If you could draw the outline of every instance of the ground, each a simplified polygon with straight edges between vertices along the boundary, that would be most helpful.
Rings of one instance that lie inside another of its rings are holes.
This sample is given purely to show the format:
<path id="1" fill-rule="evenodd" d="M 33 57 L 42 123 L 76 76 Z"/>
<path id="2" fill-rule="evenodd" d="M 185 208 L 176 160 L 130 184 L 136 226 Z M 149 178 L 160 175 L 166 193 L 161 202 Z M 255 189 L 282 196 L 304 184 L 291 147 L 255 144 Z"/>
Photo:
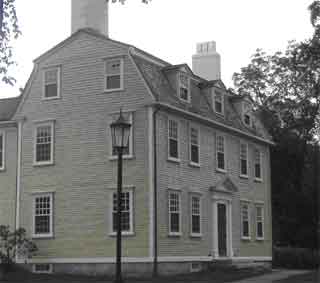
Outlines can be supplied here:
<path id="1" fill-rule="evenodd" d="M 317 271 L 313 271 L 313 272 L 301 275 L 293 276 L 289 277 L 288 279 L 284 279 L 276 282 L 279 283 L 316 283 L 320 282 L 320 269 L 317 273 Z"/>

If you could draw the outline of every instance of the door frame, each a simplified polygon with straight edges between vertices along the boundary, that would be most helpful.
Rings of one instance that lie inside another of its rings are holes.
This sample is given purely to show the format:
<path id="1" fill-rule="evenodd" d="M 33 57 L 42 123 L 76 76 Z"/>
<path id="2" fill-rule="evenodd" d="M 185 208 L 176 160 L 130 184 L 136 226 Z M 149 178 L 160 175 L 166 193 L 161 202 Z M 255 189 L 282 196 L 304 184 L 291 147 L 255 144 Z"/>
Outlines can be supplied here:
<path id="1" fill-rule="evenodd" d="M 226 231 L 227 235 L 226 239 L 227 249 L 227 256 L 225 257 L 229 258 L 233 257 L 232 234 L 232 200 L 229 196 L 221 195 L 220 196 L 216 195 L 212 197 L 212 201 L 213 229 L 213 234 L 212 232 L 213 238 L 212 248 L 213 254 L 213 258 L 226 258 L 224 257 L 220 257 L 219 255 L 218 226 L 218 204 L 224 204 L 226 207 Z"/>

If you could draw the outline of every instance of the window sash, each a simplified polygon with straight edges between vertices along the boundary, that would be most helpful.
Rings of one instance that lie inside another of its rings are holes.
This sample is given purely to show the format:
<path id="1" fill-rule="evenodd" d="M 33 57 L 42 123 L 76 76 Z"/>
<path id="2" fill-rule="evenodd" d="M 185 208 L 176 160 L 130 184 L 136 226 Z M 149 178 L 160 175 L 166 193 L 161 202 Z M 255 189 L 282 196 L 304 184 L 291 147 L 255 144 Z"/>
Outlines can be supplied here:
<path id="1" fill-rule="evenodd" d="M 200 140 L 199 134 L 199 130 L 193 127 L 191 127 L 190 130 L 190 160 L 192 163 L 199 164 L 200 160 L 200 151 L 199 138 Z"/>
<path id="2" fill-rule="evenodd" d="M 46 99 L 58 98 L 60 95 L 60 68 L 56 67 L 54 68 L 52 68 L 44 70 L 44 83 L 43 98 Z"/>
<path id="3" fill-rule="evenodd" d="M 256 207 L 256 235 L 257 239 L 263 239 L 264 237 L 264 212 L 263 207 L 264 206 L 258 205 Z"/>
<path id="4" fill-rule="evenodd" d="M 261 165 L 261 151 L 257 149 L 255 149 L 255 158 L 254 156 L 255 164 L 255 177 L 256 179 L 260 179 L 262 178 Z"/>
<path id="5" fill-rule="evenodd" d="M 0 132 L 0 170 L 3 170 L 5 165 L 4 166 L 5 160 L 4 156 L 5 152 L 5 138 L 4 133 Z"/>
<path id="6" fill-rule="evenodd" d="M 223 102 L 223 94 L 219 92 L 216 92 L 215 90 L 214 95 L 214 109 L 216 113 L 223 114 L 224 109 Z"/>
<path id="7" fill-rule="evenodd" d="M 217 164 L 217 168 L 221 170 L 225 170 L 225 139 L 223 136 L 219 135 L 218 135 L 216 139 L 216 154 Z"/>
<path id="8" fill-rule="evenodd" d="M 121 196 L 122 200 L 121 215 L 121 227 L 122 233 L 132 233 L 133 229 L 132 225 L 133 221 L 132 216 L 133 218 L 132 196 L 132 192 L 128 191 L 124 191 Z M 115 191 L 112 196 L 112 201 L 113 199 L 112 206 L 112 232 L 115 233 L 117 232 L 117 213 L 118 207 L 117 198 L 117 194 Z"/>
<path id="9" fill-rule="evenodd" d="M 178 122 L 174 120 L 170 119 L 168 121 L 168 148 L 169 148 L 168 152 L 169 158 L 178 159 L 179 157 L 179 135 Z"/>
<path id="10" fill-rule="evenodd" d="M 181 213 L 180 209 L 181 203 L 180 205 L 181 200 L 180 193 L 176 192 L 169 192 L 168 202 L 169 204 L 169 234 L 180 234 L 181 232 Z"/>
<path id="11" fill-rule="evenodd" d="M 200 197 L 196 196 L 192 196 L 191 199 L 191 205 L 190 203 L 191 209 L 190 207 L 191 213 L 191 235 L 200 235 L 201 233 L 201 201 Z"/>
<path id="12" fill-rule="evenodd" d="M 53 197 L 51 193 L 49 194 L 41 194 L 34 196 L 33 203 L 33 216 L 34 214 L 33 223 L 33 237 L 52 237 L 53 231 Z"/>
<path id="13" fill-rule="evenodd" d="M 34 145 L 34 164 L 38 165 L 45 164 L 52 164 L 53 162 L 53 158 L 54 136 L 54 126 L 53 122 L 51 123 L 38 124 L 35 128 Z"/>
<path id="14" fill-rule="evenodd" d="M 179 95 L 180 99 L 184 100 L 185 101 L 189 101 L 190 99 L 190 82 L 189 78 L 186 74 L 180 73 L 179 76 Z"/>
<path id="15" fill-rule="evenodd" d="M 249 204 L 241 204 L 241 232 L 242 238 L 250 238 L 250 225 Z"/>
<path id="16" fill-rule="evenodd" d="M 106 91 L 117 90 L 123 89 L 123 59 L 110 59 L 112 60 L 107 60 L 105 63 L 105 89 Z"/>
<path id="17" fill-rule="evenodd" d="M 246 144 L 241 143 L 240 146 L 240 175 L 243 176 L 247 176 L 248 174 L 248 145 Z"/>

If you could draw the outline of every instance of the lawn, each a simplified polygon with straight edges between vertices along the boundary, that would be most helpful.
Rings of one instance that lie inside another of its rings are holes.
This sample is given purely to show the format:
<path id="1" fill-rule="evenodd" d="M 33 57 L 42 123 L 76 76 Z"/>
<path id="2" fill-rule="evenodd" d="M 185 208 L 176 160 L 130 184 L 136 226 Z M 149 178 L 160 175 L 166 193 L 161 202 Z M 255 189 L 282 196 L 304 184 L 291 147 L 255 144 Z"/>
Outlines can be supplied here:
<path id="1" fill-rule="evenodd" d="M 320 281 L 320 271 L 314 271 L 310 273 L 308 273 L 303 275 L 293 276 L 287 279 L 276 281 L 276 283 L 319 283 Z"/>

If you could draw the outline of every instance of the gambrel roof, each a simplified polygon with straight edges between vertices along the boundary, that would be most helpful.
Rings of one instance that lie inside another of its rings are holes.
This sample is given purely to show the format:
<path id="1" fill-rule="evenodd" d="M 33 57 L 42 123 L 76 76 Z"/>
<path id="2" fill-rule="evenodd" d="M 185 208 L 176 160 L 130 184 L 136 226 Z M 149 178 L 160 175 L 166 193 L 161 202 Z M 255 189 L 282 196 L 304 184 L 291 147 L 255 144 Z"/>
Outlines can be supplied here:
<path id="1" fill-rule="evenodd" d="M 21 98 L 19 95 L 19 97 L 9 98 L 4 99 L 0 99 L 0 121 L 10 121 L 13 116 L 15 113 Z"/>

